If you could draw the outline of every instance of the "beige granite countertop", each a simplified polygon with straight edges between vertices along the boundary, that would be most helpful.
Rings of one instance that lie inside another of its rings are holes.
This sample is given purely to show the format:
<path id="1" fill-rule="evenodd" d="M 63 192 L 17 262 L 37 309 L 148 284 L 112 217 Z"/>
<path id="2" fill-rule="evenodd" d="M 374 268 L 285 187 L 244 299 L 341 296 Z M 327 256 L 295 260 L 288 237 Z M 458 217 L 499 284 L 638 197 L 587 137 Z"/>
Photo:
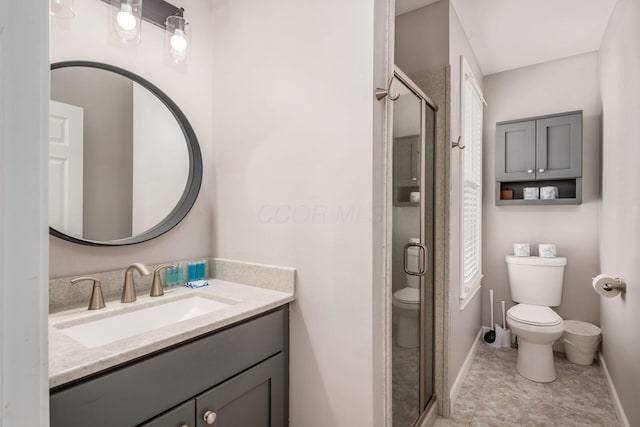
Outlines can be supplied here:
<path id="1" fill-rule="evenodd" d="M 293 292 L 286 292 L 235 283 L 218 279 L 209 279 L 210 286 L 198 289 L 190 289 L 185 287 L 165 288 L 165 295 L 161 297 L 138 296 L 136 303 L 123 304 L 119 302 L 108 302 L 106 309 L 91 311 L 82 308 L 55 313 L 49 316 L 49 387 L 55 387 L 187 340 L 259 314 L 293 301 L 295 297 Z M 192 294 L 228 302 L 230 306 L 215 312 L 205 314 L 100 346 L 91 348 L 81 344 L 64 333 L 62 328 L 83 323 L 89 319 L 106 317 L 115 312 L 138 309 L 188 297 Z"/>

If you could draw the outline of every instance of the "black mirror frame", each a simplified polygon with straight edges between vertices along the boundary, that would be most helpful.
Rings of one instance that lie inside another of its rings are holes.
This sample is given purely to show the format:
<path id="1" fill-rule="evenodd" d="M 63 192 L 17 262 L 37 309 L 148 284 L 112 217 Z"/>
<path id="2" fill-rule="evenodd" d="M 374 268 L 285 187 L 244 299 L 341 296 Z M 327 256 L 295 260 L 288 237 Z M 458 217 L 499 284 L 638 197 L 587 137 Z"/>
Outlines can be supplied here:
<path id="1" fill-rule="evenodd" d="M 100 69 L 116 73 L 128 78 L 144 87 L 155 95 L 171 112 L 176 119 L 185 137 L 189 156 L 189 174 L 184 192 L 174 208 L 162 221 L 152 228 L 140 234 L 128 238 L 109 241 L 98 241 L 82 239 L 68 235 L 49 226 L 50 234 L 61 239 L 74 243 L 91 246 L 125 246 L 145 242 L 160 236 L 166 233 L 180 223 L 191 209 L 196 201 L 201 185 L 203 172 L 202 157 L 197 137 L 187 118 L 177 105 L 160 89 L 147 80 L 127 70 L 112 65 L 89 61 L 65 61 L 51 64 L 51 70 L 68 67 L 87 67 Z"/>

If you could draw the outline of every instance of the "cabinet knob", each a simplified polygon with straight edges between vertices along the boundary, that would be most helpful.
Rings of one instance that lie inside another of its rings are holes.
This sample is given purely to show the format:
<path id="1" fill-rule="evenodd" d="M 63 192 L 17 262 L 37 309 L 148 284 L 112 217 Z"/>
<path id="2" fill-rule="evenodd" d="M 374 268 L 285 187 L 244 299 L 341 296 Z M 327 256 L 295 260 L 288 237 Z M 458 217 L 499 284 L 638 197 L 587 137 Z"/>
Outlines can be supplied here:
<path id="1" fill-rule="evenodd" d="M 203 418 L 207 425 L 212 425 L 214 424 L 217 417 L 216 413 L 212 411 L 206 411 L 204 414 Z"/>
<path id="2" fill-rule="evenodd" d="M 528 173 L 530 174 L 534 172 L 533 169 L 528 169 L 527 172 Z"/>
<path id="3" fill-rule="evenodd" d="M 546 172 L 545 171 L 545 169 L 543 168 L 541 168 L 537 171 L 540 173 Z"/>
<path id="4" fill-rule="evenodd" d="M 189 425 L 185 424 L 184 424 L 180 427 L 189 427 Z"/>

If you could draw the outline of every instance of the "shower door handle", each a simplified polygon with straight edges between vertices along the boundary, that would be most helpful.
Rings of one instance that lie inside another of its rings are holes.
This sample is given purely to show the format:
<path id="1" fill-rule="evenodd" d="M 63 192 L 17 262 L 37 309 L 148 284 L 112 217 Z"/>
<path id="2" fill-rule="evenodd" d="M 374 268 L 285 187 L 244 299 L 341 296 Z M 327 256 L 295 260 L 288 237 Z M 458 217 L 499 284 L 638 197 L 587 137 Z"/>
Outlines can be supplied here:
<path id="1" fill-rule="evenodd" d="M 426 246 L 420 243 L 407 243 L 404 247 L 404 260 L 403 265 L 405 273 L 410 275 L 417 276 L 424 276 L 426 273 L 428 268 L 427 261 L 427 256 L 428 250 Z M 419 250 L 419 254 L 423 256 L 421 258 L 419 255 L 418 260 L 419 260 L 418 265 L 419 271 L 415 272 L 409 270 L 407 263 L 407 255 L 409 247 L 417 247 Z"/>

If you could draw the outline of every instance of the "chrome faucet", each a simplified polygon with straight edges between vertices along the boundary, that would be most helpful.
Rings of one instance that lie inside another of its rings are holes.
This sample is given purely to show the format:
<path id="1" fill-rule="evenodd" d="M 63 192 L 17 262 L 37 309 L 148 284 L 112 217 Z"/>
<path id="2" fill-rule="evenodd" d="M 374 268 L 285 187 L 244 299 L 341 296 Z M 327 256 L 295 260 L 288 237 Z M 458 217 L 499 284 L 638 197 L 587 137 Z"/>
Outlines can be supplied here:
<path id="1" fill-rule="evenodd" d="M 121 298 L 121 303 L 128 303 L 136 301 L 136 294 L 134 285 L 133 274 L 134 269 L 138 271 L 141 276 L 146 276 L 150 274 L 149 270 L 144 264 L 138 263 L 132 263 L 125 271 L 125 275 L 122 295 Z"/>
<path id="2" fill-rule="evenodd" d="M 164 264 L 159 266 L 155 269 L 150 292 L 150 296 L 153 297 L 160 296 L 164 295 L 164 293 L 160 276 L 160 272 L 165 269 L 170 268 L 175 268 L 176 266 L 172 264 Z"/>

